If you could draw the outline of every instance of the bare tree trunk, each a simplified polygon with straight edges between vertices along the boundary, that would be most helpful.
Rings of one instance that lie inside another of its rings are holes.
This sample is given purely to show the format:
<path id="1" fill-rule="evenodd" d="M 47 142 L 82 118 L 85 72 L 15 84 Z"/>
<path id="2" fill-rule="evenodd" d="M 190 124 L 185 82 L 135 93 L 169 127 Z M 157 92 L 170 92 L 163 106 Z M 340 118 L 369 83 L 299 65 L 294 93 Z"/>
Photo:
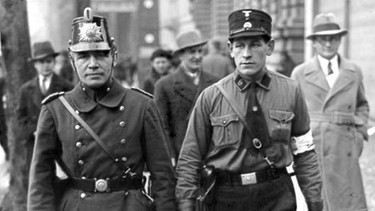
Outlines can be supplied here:
<path id="1" fill-rule="evenodd" d="M 27 198 L 28 174 L 26 166 L 25 151 L 22 145 L 21 140 L 17 140 L 16 134 L 19 134 L 22 129 L 17 126 L 15 109 L 17 106 L 19 91 L 21 84 L 32 77 L 35 73 L 34 69 L 28 61 L 30 57 L 30 45 L 27 14 L 27 4 L 26 0 L 0 0 L 0 7 L 3 7 L 3 14 L 0 14 L 0 26 L 3 40 L 2 51 L 7 72 L 6 79 L 6 88 L 5 92 L 7 97 L 6 106 L 7 106 L 6 113 L 8 132 L 8 141 L 10 153 L 10 182 L 9 191 L 4 198 L 2 205 L 3 210 L 25 211 Z"/>

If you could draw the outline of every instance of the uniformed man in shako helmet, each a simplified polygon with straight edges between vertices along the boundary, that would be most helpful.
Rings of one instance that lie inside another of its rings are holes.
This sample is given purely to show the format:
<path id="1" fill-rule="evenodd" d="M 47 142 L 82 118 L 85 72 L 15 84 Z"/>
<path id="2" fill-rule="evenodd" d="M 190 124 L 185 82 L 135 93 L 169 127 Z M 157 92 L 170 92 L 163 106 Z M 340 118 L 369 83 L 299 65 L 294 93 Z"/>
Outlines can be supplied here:
<path id="1" fill-rule="evenodd" d="M 278 73 L 268 70 L 266 66 L 266 58 L 272 54 L 275 45 L 271 35 L 271 17 L 263 11 L 252 9 L 245 9 L 232 12 L 229 16 L 229 29 L 228 46 L 230 53 L 236 64 L 236 70 L 215 84 L 205 89 L 199 97 L 192 112 L 176 169 L 177 177 L 176 196 L 180 210 L 193 210 L 197 198 L 201 207 L 217 211 L 264 211 L 297 210 L 296 199 L 291 176 L 285 168 L 294 162 L 295 173 L 304 196 L 309 210 L 322 210 L 321 187 L 321 178 L 309 123 L 309 117 L 306 105 L 298 83 Z M 203 190 L 200 194 L 198 184 L 200 184 Z"/>
<path id="2" fill-rule="evenodd" d="M 109 35 L 105 17 L 93 16 L 91 8 L 85 8 L 83 17 L 79 17 L 73 20 L 72 27 L 72 36 L 69 49 L 72 64 L 79 77 L 80 81 L 72 91 L 64 93 L 55 93 L 44 100 L 37 128 L 35 149 L 31 167 L 28 206 L 29 211 L 54 210 L 125 211 L 138 211 L 155 206 L 157 210 L 175 210 L 174 188 L 175 186 L 174 173 L 165 143 L 165 136 L 159 114 L 151 96 L 139 90 L 126 89 L 113 79 L 112 74 L 116 61 L 116 48 L 113 40 Z M 152 179 L 152 196 L 147 195 L 143 190 L 142 173 L 146 163 Z M 62 181 L 56 177 L 55 161 L 59 165 L 68 178 Z"/>

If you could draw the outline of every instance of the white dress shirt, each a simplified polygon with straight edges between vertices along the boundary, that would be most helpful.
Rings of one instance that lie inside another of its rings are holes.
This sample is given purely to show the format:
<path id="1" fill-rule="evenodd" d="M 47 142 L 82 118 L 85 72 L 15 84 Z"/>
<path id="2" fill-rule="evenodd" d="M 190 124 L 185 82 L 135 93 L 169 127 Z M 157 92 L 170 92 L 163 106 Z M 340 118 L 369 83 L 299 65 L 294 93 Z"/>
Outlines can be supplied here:
<path id="1" fill-rule="evenodd" d="M 336 80 L 338 76 L 339 72 L 338 60 L 338 56 L 336 55 L 330 60 L 328 60 L 318 55 L 318 59 L 322 69 L 326 76 L 326 79 L 331 89 Z M 331 68 L 333 72 L 332 74 L 328 74 L 328 65 L 330 61 L 331 63 Z"/>

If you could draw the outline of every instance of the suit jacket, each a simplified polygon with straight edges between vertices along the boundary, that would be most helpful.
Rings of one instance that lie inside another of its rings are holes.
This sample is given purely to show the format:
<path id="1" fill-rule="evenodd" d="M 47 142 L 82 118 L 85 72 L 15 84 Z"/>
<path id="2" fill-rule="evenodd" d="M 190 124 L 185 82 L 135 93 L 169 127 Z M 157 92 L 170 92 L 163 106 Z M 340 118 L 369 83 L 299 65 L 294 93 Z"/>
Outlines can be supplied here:
<path id="1" fill-rule="evenodd" d="M 297 80 L 302 88 L 310 115 L 310 123 L 316 149 L 321 169 L 323 182 L 323 195 L 325 202 L 325 210 L 331 211 L 338 210 L 367 210 L 358 160 L 362 150 L 363 144 L 363 140 L 367 138 L 367 123 L 369 112 L 369 106 L 365 95 L 363 83 L 363 76 L 359 67 L 352 62 L 339 56 L 339 74 L 334 85 L 330 88 L 327 82 L 326 77 L 320 66 L 317 55 L 313 59 L 295 68 L 292 73 L 292 78 Z"/>
<path id="2" fill-rule="evenodd" d="M 198 86 L 194 85 L 192 79 L 187 76 L 182 66 L 179 66 L 175 72 L 159 80 L 155 86 L 154 97 L 162 116 L 172 149 L 172 156 L 178 159 L 178 157 L 186 131 L 190 113 L 195 103 L 198 96 L 205 88 L 218 81 L 218 78 L 210 74 L 203 71 L 200 74 L 200 80 Z"/>
<path id="3" fill-rule="evenodd" d="M 42 94 L 39 83 L 38 76 L 35 77 L 21 86 L 19 102 L 17 110 L 17 117 L 19 125 L 22 129 L 19 138 L 28 142 L 34 142 L 34 133 L 36 129 L 37 123 L 38 118 L 42 104 L 41 103 L 44 98 L 50 94 L 63 91 L 65 92 L 70 90 L 74 87 L 69 82 L 57 75 L 53 74 L 49 88 L 47 91 L 46 96 Z"/>

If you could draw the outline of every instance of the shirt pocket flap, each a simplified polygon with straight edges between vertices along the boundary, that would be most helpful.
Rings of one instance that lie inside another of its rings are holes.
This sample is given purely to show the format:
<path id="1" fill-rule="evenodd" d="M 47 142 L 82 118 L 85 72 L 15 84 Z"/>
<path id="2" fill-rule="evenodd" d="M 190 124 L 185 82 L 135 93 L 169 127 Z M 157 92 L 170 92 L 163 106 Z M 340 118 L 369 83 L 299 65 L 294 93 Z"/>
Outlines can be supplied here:
<path id="1" fill-rule="evenodd" d="M 220 126 L 224 127 L 228 125 L 229 123 L 238 121 L 239 119 L 239 117 L 235 114 L 227 114 L 229 115 L 217 116 L 211 116 L 211 122 L 212 126 Z"/>
<path id="2" fill-rule="evenodd" d="M 295 116 L 293 112 L 284 111 L 276 110 L 269 110 L 269 112 L 270 118 L 271 118 L 277 121 L 282 123 L 286 123 L 292 120 L 294 117 Z"/>

